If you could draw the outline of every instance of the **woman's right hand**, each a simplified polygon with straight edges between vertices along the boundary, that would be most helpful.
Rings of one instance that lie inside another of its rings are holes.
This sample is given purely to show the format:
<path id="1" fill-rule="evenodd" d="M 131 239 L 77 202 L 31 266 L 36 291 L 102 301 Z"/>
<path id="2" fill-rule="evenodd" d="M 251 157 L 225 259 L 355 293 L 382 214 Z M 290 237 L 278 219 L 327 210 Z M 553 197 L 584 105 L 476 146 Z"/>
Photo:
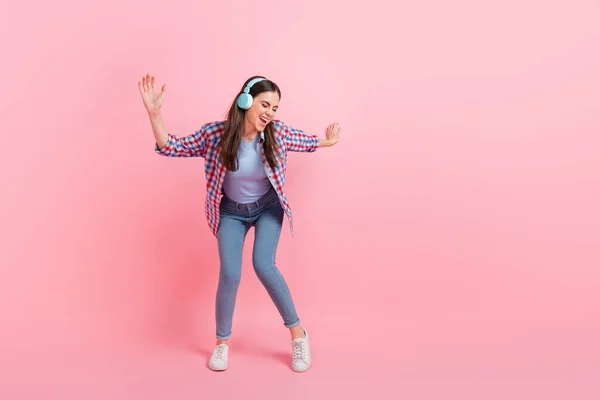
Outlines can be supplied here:
<path id="1" fill-rule="evenodd" d="M 163 84 L 160 92 L 157 91 L 155 87 L 155 77 L 148 74 L 143 77 L 141 81 L 138 81 L 138 86 L 145 106 L 148 112 L 159 112 L 163 102 L 166 89 L 166 84 Z"/>

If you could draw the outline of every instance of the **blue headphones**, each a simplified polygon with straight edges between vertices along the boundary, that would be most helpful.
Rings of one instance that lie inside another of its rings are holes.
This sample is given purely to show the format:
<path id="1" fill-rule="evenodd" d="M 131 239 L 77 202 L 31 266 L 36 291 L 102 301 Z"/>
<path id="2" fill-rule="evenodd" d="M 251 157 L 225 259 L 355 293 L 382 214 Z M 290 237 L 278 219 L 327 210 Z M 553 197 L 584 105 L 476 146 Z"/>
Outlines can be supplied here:
<path id="1" fill-rule="evenodd" d="M 265 79 L 266 78 L 255 78 L 249 82 L 243 90 L 243 92 L 238 96 L 237 103 L 238 107 L 245 110 L 249 109 L 253 103 L 253 99 L 249 92 L 253 85 Z"/>

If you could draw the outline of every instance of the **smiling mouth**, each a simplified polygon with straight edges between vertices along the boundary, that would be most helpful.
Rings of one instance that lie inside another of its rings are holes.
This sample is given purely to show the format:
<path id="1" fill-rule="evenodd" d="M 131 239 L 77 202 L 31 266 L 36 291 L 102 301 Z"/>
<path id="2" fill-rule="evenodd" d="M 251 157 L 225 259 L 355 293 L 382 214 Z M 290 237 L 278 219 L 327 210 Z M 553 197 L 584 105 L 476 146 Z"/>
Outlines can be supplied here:
<path id="1" fill-rule="evenodd" d="M 264 124 L 266 124 L 264 125 L 268 124 L 269 121 L 265 118 L 263 117 L 259 117 L 260 121 Z"/>

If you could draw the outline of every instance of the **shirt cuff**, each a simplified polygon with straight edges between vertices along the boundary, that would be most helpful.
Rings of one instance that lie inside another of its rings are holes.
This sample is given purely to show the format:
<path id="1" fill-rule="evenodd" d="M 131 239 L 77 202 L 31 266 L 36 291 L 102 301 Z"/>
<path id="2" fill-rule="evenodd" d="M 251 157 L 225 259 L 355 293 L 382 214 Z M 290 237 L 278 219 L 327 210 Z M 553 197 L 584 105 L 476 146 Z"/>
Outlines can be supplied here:
<path id="1" fill-rule="evenodd" d="M 169 133 L 168 135 L 168 139 L 165 145 L 161 150 L 156 142 L 155 145 L 155 152 L 159 154 L 160 155 L 168 155 L 171 151 L 173 148 L 174 139 L 173 136 Z"/>
<path id="2" fill-rule="evenodd" d="M 309 142 L 309 152 L 314 152 L 319 148 L 320 138 L 318 135 L 311 135 Z"/>

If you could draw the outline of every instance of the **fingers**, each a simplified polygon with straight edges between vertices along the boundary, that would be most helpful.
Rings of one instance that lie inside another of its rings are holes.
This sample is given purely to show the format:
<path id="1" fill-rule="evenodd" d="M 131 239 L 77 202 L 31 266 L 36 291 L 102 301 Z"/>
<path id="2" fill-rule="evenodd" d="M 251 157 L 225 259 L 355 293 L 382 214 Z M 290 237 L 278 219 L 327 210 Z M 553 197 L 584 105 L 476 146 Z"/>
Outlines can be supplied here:
<path id="1" fill-rule="evenodd" d="M 138 81 L 138 86 L 140 87 L 140 91 L 146 92 L 151 91 L 155 88 L 155 77 L 149 74 L 145 74 L 147 75 L 143 76 L 141 81 L 142 82 Z"/>
<path id="2" fill-rule="evenodd" d="M 338 122 L 337 122 L 328 126 L 326 136 L 332 140 L 333 140 L 333 143 L 337 143 L 338 140 L 341 132 L 341 128 Z"/>
<path id="3" fill-rule="evenodd" d="M 337 134 L 341 131 L 341 127 L 340 127 L 338 122 L 337 122 L 328 126 L 327 129 L 328 132 Z"/>

